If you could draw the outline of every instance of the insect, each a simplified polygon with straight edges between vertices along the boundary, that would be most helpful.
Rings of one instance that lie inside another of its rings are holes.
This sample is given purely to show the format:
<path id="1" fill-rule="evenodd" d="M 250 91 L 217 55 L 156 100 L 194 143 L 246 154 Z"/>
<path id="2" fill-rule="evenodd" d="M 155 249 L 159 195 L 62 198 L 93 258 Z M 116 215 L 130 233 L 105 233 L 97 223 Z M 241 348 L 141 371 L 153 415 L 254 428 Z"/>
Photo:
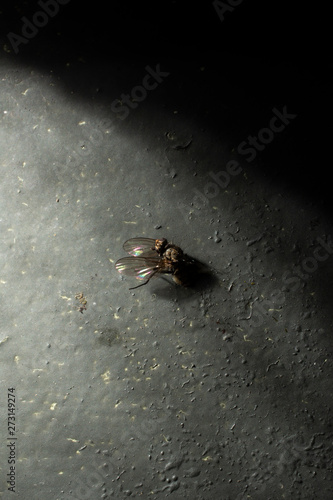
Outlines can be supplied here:
<path id="1" fill-rule="evenodd" d="M 115 264 L 116 269 L 123 275 L 132 276 L 139 280 L 146 281 L 129 289 L 134 289 L 147 284 L 155 275 L 167 274 L 171 275 L 176 284 L 187 286 L 191 285 L 194 280 L 197 262 L 183 252 L 181 248 L 168 242 L 165 238 L 159 239 L 145 238 L 133 238 L 126 241 L 123 246 L 124 250 L 131 256 L 119 259 Z"/>

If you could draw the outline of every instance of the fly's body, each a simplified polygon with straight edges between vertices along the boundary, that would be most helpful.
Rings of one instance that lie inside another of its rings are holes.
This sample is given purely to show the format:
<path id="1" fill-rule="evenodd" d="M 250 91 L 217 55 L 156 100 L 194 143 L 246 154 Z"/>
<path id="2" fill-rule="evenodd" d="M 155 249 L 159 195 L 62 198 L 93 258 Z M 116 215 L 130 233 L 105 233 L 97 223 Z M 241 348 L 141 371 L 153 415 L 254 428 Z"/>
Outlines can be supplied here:
<path id="1" fill-rule="evenodd" d="M 185 254 L 181 248 L 169 242 L 164 238 L 160 239 L 142 238 L 133 238 L 126 241 L 123 246 L 124 250 L 131 256 L 119 259 L 115 265 L 116 269 L 123 275 L 132 276 L 144 282 L 129 289 L 135 289 L 148 283 L 153 276 L 164 274 L 170 274 L 175 282 L 179 285 L 188 286 L 192 283 L 196 266 L 196 261 Z"/>

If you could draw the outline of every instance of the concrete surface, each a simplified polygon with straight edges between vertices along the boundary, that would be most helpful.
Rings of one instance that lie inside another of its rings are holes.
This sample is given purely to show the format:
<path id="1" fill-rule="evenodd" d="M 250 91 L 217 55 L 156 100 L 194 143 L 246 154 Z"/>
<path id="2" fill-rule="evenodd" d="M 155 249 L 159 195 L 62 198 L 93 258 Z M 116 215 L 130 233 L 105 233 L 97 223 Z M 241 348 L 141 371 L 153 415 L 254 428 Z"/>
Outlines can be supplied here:
<path id="1" fill-rule="evenodd" d="M 223 30 L 228 35 L 240 26 L 247 28 L 248 10 L 231 12 L 235 19 L 221 21 L 213 7 L 205 15 L 211 24 L 211 38 L 196 40 L 200 15 L 181 31 L 187 12 L 175 17 L 177 2 L 165 2 L 172 14 L 150 25 L 143 13 L 120 6 L 112 19 L 104 19 L 101 4 L 89 12 L 63 3 L 52 19 L 34 17 L 43 26 L 15 51 L 9 31 L 22 36 L 22 16 L 31 19 L 42 7 L 15 3 L 9 16 L 5 15 L 0 72 L 1 82 L 1 196 L 0 355 L 1 405 L 0 494 L 2 498 L 69 500 L 118 498 L 223 500 L 332 499 L 332 300 L 333 236 L 329 171 L 331 92 L 328 60 L 305 65 L 289 47 L 272 36 L 256 58 L 253 44 L 261 37 L 251 27 L 233 47 L 209 47 Z M 136 284 L 134 278 L 123 278 L 114 270 L 114 262 L 123 255 L 122 242 L 134 236 L 165 237 L 211 267 L 211 277 L 201 277 L 194 289 L 181 288 L 160 277 L 134 292 L 127 289 Z M 270 26 L 263 25 L 261 35 L 269 36 Z M 12 483 L 6 484 L 12 459 Z M 248 51 L 238 48 L 248 40 Z M 176 30 L 167 23 L 174 18 Z"/>

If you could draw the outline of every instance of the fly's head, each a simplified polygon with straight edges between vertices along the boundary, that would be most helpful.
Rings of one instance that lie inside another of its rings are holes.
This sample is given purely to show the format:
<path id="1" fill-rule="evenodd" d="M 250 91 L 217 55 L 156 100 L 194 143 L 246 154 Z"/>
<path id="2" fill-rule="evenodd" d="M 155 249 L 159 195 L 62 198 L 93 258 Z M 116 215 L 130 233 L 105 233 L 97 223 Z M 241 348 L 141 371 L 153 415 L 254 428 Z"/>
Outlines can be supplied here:
<path id="1" fill-rule="evenodd" d="M 166 248 L 168 244 L 167 240 L 164 238 L 160 239 L 156 239 L 155 242 L 155 248 L 154 248 L 157 253 L 161 256 L 162 256 L 165 251 Z"/>

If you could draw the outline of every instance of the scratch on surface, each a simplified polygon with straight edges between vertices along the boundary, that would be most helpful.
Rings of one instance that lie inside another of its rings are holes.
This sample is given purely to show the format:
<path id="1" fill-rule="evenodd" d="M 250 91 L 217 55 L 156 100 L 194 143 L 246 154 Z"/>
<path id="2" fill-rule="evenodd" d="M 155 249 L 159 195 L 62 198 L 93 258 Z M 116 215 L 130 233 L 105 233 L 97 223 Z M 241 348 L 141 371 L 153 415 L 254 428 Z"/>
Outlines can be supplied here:
<path id="1" fill-rule="evenodd" d="M 68 297 L 63 295 L 60 295 L 60 299 L 61 298 L 65 300 L 69 301 L 72 299 Z"/>
<path id="2" fill-rule="evenodd" d="M 247 338 L 248 336 L 246 333 L 243 337 L 244 341 L 248 342 L 252 342 L 253 341 Z"/>
<path id="3" fill-rule="evenodd" d="M 278 364 L 280 360 L 281 359 L 277 359 L 277 361 L 268 365 L 266 369 L 266 372 L 268 372 L 272 366 L 274 366 Z"/>
<path id="4" fill-rule="evenodd" d="M 243 318 L 239 318 L 242 320 L 247 320 L 251 319 L 253 310 L 253 305 L 256 300 L 258 300 L 258 297 L 256 297 L 250 304 L 250 312 L 248 316 Z"/>

